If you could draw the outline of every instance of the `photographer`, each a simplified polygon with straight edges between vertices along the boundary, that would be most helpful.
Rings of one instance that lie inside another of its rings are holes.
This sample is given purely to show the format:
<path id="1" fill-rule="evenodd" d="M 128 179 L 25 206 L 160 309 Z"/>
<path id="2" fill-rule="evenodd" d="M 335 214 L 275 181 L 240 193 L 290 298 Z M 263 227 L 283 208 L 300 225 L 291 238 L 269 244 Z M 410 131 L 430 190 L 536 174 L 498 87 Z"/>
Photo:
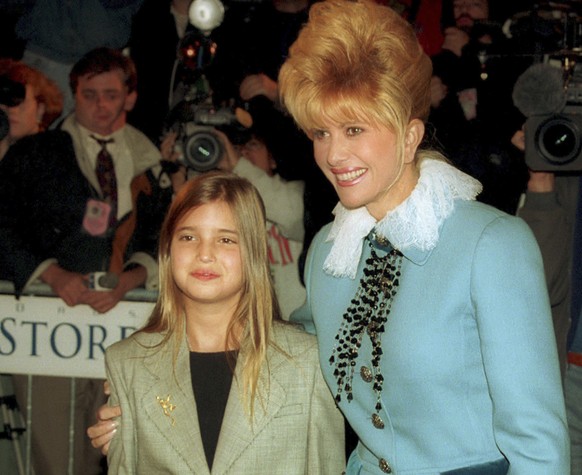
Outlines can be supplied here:
<path id="1" fill-rule="evenodd" d="M 562 371 L 564 375 L 564 387 L 567 416 L 571 442 L 571 475 L 582 475 L 582 325 L 580 321 L 582 306 L 582 191 L 580 174 L 568 174 L 543 171 L 531 171 L 525 201 L 518 213 L 528 224 L 533 231 L 542 253 Z M 525 151 L 525 135 L 523 131 L 518 131 L 511 141 L 519 149 Z"/>
<path id="2" fill-rule="evenodd" d="M 500 11 L 503 7 L 502 2 L 491 0 L 455 0 L 443 5 L 443 15 L 453 21 L 444 30 L 444 41 L 441 52 L 431 58 L 433 65 L 433 82 L 442 85 L 434 88 L 429 121 L 434 128 L 434 141 L 458 168 L 481 181 L 484 190 L 477 199 L 515 215 L 519 197 L 526 187 L 527 171 L 522 161 L 508 144 L 513 133 L 523 123 L 523 117 L 513 105 L 511 96 L 513 85 L 519 75 L 531 62 L 531 57 L 518 55 L 517 45 L 503 34 L 501 26 L 506 14 Z M 445 11 L 448 4 L 451 11 Z"/>
<path id="3" fill-rule="evenodd" d="M 63 103 L 62 95 L 55 83 L 50 80 L 39 71 L 28 66 L 21 62 L 10 59 L 0 59 L 0 161 L 4 156 L 10 146 L 23 137 L 34 134 L 47 129 L 50 124 L 61 114 Z"/>

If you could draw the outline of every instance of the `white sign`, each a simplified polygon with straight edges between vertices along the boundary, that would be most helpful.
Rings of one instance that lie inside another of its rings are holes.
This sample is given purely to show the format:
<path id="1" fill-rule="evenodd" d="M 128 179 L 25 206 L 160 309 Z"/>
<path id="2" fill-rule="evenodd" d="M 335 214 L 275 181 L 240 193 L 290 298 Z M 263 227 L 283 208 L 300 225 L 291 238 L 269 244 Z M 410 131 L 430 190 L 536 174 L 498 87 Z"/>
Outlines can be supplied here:
<path id="1" fill-rule="evenodd" d="M 17 301 L 13 295 L 0 294 L 0 373 L 95 378 L 105 378 L 104 357 L 105 349 L 112 344 L 128 336 L 145 323 L 154 306 L 153 302 L 120 301 L 109 313 L 100 314 L 86 305 L 68 307 L 59 297 L 23 296 Z"/>

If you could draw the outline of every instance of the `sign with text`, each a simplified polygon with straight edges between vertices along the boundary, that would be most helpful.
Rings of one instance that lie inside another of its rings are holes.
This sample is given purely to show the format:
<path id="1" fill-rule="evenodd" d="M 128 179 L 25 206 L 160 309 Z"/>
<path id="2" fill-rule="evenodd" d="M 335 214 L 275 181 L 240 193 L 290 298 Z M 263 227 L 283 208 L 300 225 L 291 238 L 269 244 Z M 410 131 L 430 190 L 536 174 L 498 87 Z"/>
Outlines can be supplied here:
<path id="1" fill-rule="evenodd" d="M 23 296 L 17 301 L 13 295 L 0 294 L 0 372 L 4 373 L 75 377 L 105 378 L 104 357 L 105 349 L 112 344 L 130 335 L 145 323 L 154 306 L 154 302 L 120 301 L 115 308 L 101 315 L 86 305 L 68 307 L 60 298 L 45 296 Z"/>

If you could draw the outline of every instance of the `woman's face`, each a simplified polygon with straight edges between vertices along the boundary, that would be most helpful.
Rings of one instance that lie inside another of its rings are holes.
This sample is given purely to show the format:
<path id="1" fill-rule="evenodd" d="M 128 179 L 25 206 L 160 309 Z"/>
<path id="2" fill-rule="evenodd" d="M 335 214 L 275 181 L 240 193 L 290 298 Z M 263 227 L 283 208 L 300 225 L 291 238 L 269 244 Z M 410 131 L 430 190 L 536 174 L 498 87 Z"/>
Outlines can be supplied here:
<path id="1" fill-rule="evenodd" d="M 396 135 L 386 127 L 379 127 L 364 123 L 337 124 L 333 123 L 322 129 L 313 131 L 314 153 L 317 164 L 334 187 L 342 204 L 349 209 L 353 209 L 366 206 L 370 214 L 379 220 L 390 210 L 396 207 L 410 194 L 416 183 L 418 176 L 413 162 L 417 144 L 413 147 L 405 144 L 404 164 L 397 156 Z M 405 140 L 410 140 L 408 131 Z"/>
<path id="2" fill-rule="evenodd" d="M 242 260 L 239 236 L 230 207 L 222 201 L 218 201 L 203 205 L 188 212 L 178 224 L 171 243 L 171 268 L 175 283 L 185 297 L 186 305 L 214 305 L 235 308 L 240 299 L 243 284 Z"/>
<path id="3" fill-rule="evenodd" d="M 8 136 L 11 141 L 16 141 L 26 136 L 34 134 L 39 131 L 39 124 L 44 113 L 45 106 L 37 101 L 35 97 L 33 87 L 26 84 L 26 94 L 24 99 L 18 106 L 9 107 L 0 104 L 0 109 L 4 110 L 8 117 L 9 123 L 9 132 Z"/>

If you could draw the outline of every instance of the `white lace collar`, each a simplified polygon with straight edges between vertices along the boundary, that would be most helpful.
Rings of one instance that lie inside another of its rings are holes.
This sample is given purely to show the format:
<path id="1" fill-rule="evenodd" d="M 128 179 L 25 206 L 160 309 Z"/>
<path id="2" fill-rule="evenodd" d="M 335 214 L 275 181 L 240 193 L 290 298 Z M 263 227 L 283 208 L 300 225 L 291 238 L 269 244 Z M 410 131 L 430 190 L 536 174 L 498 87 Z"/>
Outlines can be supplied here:
<path id="1" fill-rule="evenodd" d="M 332 276 L 355 278 L 359 261 L 361 256 L 364 238 L 375 228 L 378 234 L 388 239 L 395 248 L 403 252 L 413 247 L 421 251 L 433 250 L 438 241 L 440 228 L 445 219 L 453 212 L 455 199 L 474 200 L 483 187 L 479 182 L 442 160 L 425 158 L 420 161 L 420 176 L 417 184 L 408 198 L 378 222 L 369 213 L 365 207 L 349 210 L 339 203 L 334 210 L 335 219 L 326 241 L 333 241 L 332 248 L 324 263 L 324 271 Z"/>

